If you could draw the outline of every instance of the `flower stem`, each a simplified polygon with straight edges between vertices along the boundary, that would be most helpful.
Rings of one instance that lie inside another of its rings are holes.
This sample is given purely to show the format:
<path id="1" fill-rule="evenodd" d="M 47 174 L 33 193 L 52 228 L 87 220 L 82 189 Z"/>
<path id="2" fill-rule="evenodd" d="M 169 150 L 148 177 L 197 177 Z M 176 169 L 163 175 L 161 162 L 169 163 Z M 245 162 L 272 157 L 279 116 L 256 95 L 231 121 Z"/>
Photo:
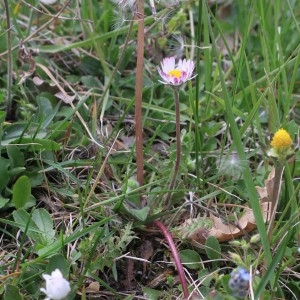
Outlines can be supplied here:
<path id="1" fill-rule="evenodd" d="M 10 121 L 13 117 L 12 108 L 12 98 L 11 94 L 12 84 L 12 56 L 11 35 L 11 25 L 10 20 L 9 5 L 7 0 L 4 1 L 6 15 L 7 29 L 7 49 L 8 53 L 7 62 L 7 112 L 6 119 Z"/>
<path id="2" fill-rule="evenodd" d="M 163 223 L 158 220 L 155 220 L 154 223 L 161 231 L 167 241 L 171 251 L 177 270 L 179 278 L 181 283 L 184 296 L 185 299 L 188 299 L 189 297 L 188 287 L 187 284 L 183 268 L 179 255 L 171 235 Z"/>
<path id="3" fill-rule="evenodd" d="M 270 217 L 269 226 L 267 231 L 268 233 L 268 238 L 271 245 L 272 230 L 273 231 L 275 217 L 277 209 L 278 203 L 281 187 L 283 171 L 284 171 L 284 167 L 282 164 L 278 164 L 275 168 L 274 183 L 273 181 L 272 194 L 268 196 L 271 200 L 271 204 Z"/>
<path id="4" fill-rule="evenodd" d="M 143 76 L 144 54 L 144 0 L 138 0 L 138 12 L 136 16 L 138 23 L 137 49 L 137 58 L 136 81 L 135 104 L 135 115 L 136 137 L 136 153 L 137 175 L 137 180 L 140 186 L 142 186 L 144 181 L 143 166 L 143 136 L 142 113 L 142 98 Z"/>
<path id="5" fill-rule="evenodd" d="M 174 188 L 176 181 L 176 180 L 180 165 L 181 153 L 181 147 L 180 128 L 180 111 L 179 94 L 179 90 L 176 88 L 174 88 L 174 93 L 175 109 L 175 113 L 176 133 L 176 158 L 173 176 L 170 185 L 169 189 L 170 189 L 166 199 L 166 206 L 170 205 L 169 204 L 172 193 L 172 191 Z"/>

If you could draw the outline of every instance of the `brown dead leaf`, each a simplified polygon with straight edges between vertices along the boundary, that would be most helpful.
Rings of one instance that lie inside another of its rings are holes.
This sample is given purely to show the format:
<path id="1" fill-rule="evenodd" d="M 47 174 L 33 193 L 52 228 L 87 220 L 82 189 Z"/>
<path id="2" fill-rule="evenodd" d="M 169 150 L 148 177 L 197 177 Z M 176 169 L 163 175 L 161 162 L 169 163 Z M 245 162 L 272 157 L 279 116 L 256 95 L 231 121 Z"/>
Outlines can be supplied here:
<path id="1" fill-rule="evenodd" d="M 217 238 L 220 242 L 224 242 L 243 235 L 250 232 L 256 228 L 256 223 L 254 215 L 252 209 L 246 207 L 242 217 L 238 221 L 238 227 L 231 224 L 224 224 L 222 219 L 216 217 L 213 215 L 209 216 L 213 221 L 214 225 L 209 232 L 209 235 Z M 267 221 L 269 209 L 269 202 L 262 202 L 261 205 L 263 216 L 264 221 Z"/>
<path id="2" fill-rule="evenodd" d="M 40 91 L 44 92 L 48 92 L 52 94 L 54 94 L 58 92 L 59 90 L 52 81 L 48 82 L 44 80 L 38 76 L 37 75 L 32 78 L 33 82 Z"/>
<path id="3" fill-rule="evenodd" d="M 270 201 L 270 197 L 273 193 L 274 189 L 274 182 L 275 172 L 275 168 L 272 168 L 272 169 L 267 179 L 266 181 L 265 179 L 265 187 L 259 187 L 257 186 L 256 188 L 262 202 L 263 201 Z"/>
<path id="4" fill-rule="evenodd" d="M 98 282 L 94 281 L 95 282 L 91 282 L 89 285 L 88 287 L 87 285 L 86 292 L 93 293 L 98 293 L 100 290 L 100 284 Z"/>
<path id="5" fill-rule="evenodd" d="M 142 259 L 147 260 L 153 255 L 154 251 L 153 246 L 151 241 L 147 240 L 141 245 L 140 250 L 140 254 Z M 143 263 L 143 275 L 145 275 L 147 267 L 147 262 L 145 261 Z"/>
<path id="6" fill-rule="evenodd" d="M 134 260 L 130 259 L 127 259 L 126 277 L 123 281 L 122 279 L 122 283 L 127 290 L 132 290 L 136 287 L 136 283 L 134 273 Z"/>
<path id="7" fill-rule="evenodd" d="M 226 33 L 222 36 L 218 36 L 216 40 L 216 45 L 217 45 L 220 52 L 223 56 L 226 56 L 230 54 L 230 53 L 234 53 L 237 51 L 238 43 L 238 34 L 236 33 L 230 34 L 226 34 Z M 224 39 L 226 40 L 226 44 L 225 45 Z M 227 47 L 228 45 L 228 49 Z"/>
<path id="8" fill-rule="evenodd" d="M 256 228 L 256 221 L 252 209 L 248 207 L 244 207 L 244 212 L 238 221 L 236 226 L 233 224 L 224 223 L 224 221 L 212 214 L 208 217 L 188 219 L 179 227 L 177 234 L 181 235 L 184 238 L 193 241 L 197 243 L 204 244 L 208 236 L 213 236 L 221 242 L 224 242 L 241 236 L 251 231 Z M 270 195 L 273 195 L 274 189 L 276 188 L 274 180 L 275 174 L 275 169 L 273 168 L 265 182 L 265 187 L 256 187 L 260 198 L 260 203 L 264 222 L 270 222 L 271 200 Z"/>
<path id="9" fill-rule="evenodd" d="M 35 61 L 33 57 L 37 55 L 38 55 L 38 51 L 33 49 L 27 49 L 23 43 L 21 42 L 19 47 L 18 58 L 19 69 L 15 75 L 19 80 L 18 85 L 19 85 L 25 82 L 27 78 L 33 75 L 36 69 L 36 65 Z"/>
<path id="10" fill-rule="evenodd" d="M 276 202 L 274 198 L 278 198 L 278 193 L 280 189 L 275 182 L 276 169 L 273 167 L 268 177 L 265 181 L 265 187 L 258 187 L 257 185 L 256 189 L 259 195 L 261 202 L 268 202 L 270 207 L 269 212 L 268 220 L 270 220 L 271 219 L 272 209 L 276 209 Z"/>
<path id="11" fill-rule="evenodd" d="M 76 97 L 76 95 L 71 96 L 66 92 L 61 83 L 57 80 L 49 69 L 45 66 L 41 64 L 37 63 L 36 66 L 43 70 L 52 81 L 59 90 L 55 95 L 55 96 L 63 101 L 68 104 L 72 104 L 73 101 Z"/>
<path id="12" fill-rule="evenodd" d="M 73 101 L 76 97 L 76 95 L 70 96 L 65 92 L 60 91 L 56 93 L 55 96 L 59 99 L 68 104 L 73 102 Z"/>

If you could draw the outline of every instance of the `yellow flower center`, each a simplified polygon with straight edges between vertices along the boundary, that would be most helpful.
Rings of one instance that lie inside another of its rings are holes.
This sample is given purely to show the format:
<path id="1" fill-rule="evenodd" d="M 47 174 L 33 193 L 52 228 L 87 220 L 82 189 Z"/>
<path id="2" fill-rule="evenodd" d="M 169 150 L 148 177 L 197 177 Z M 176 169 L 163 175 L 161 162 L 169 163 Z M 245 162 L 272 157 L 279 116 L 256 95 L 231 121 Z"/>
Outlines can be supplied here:
<path id="1" fill-rule="evenodd" d="M 271 146 L 276 150 L 283 150 L 287 149 L 291 146 L 293 142 L 289 134 L 286 130 L 282 129 L 279 129 L 275 134 L 271 142 Z"/>
<path id="2" fill-rule="evenodd" d="M 182 72 L 179 70 L 174 69 L 174 70 L 169 71 L 168 74 L 169 76 L 177 78 L 177 79 L 181 77 Z"/>

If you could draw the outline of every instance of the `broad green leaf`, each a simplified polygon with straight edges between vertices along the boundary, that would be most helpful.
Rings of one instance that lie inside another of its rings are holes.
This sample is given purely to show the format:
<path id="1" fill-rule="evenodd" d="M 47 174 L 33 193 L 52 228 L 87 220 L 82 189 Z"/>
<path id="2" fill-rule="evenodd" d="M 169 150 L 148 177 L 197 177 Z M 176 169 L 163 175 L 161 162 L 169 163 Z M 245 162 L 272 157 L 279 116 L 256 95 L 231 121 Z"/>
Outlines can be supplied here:
<path id="1" fill-rule="evenodd" d="M 129 212 L 139 220 L 141 221 L 145 221 L 147 218 L 148 214 L 150 210 L 151 209 L 147 206 L 141 209 L 130 209 L 130 211 Z"/>
<path id="2" fill-rule="evenodd" d="M 13 197 L 12 199 L 14 204 L 16 208 L 21 208 L 25 206 L 27 202 L 30 198 L 31 194 L 31 185 L 29 180 L 27 176 L 23 175 L 17 180 L 13 187 Z"/>
<path id="3" fill-rule="evenodd" d="M 211 281 L 214 279 L 213 274 L 210 273 L 208 269 L 202 269 L 198 274 L 198 278 L 201 279 L 201 283 L 203 286 L 210 287 L 211 285 Z"/>
<path id="4" fill-rule="evenodd" d="M 17 224 L 16 225 L 22 232 L 26 232 L 27 235 L 31 238 L 36 241 L 39 237 L 38 228 L 34 221 L 32 220 L 32 216 L 23 209 L 22 208 L 14 211 L 13 212 L 13 217 L 15 221 Z"/>
<path id="5" fill-rule="evenodd" d="M 15 176 L 25 171 L 27 169 L 24 167 L 15 167 L 17 168 L 10 169 L 8 173 L 9 173 L 10 176 Z"/>
<path id="6" fill-rule="evenodd" d="M 23 208 L 24 209 L 26 210 L 36 205 L 36 200 L 33 195 L 30 195 L 29 199 L 28 200 Z"/>
<path id="7" fill-rule="evenodd" d="M 4 142 L 7 140 L 17 139 L 24 135 L 24 132 L 28 126 L 28 123 L 26 122 L 17 122 L 19 123 L 14 123 L 5 127 L 5 132 L 3 136 L 3 137 L 2 145 L 6 145 L 8 144 Z"/>
<path id="8" fill-rule="evenodd" d="M 145 297 L 150 300 L 155 300 L 159 299 L 160 295 L 161 295 L 161 291 L 159 291 L 154 289 L 148 288 L 143 288 L 143 292 Z"/>
<path id="9" fill-rule="evenodd" d="M 88 234 L 88 233 L 93 232 L 94 229 L 98 228 L 112 219 L 112 218 L 108 217 L 110 218 L 105 218 L 98 222 L 93 223 L 93 224 L 86 228 L 76 232 L 76 231 L 72 234 L 67 237 L 60 239 L 62 240 L 57 240 L 52 244 L 44 248 L 39 250 L 38 253 L 39 259 L 48 257 L 59 252 L 63 246 L 68 244 L 79 239 L 80 239 Z"/>
<path id="10" fill-rule="evenodd" d="M 39 138 L 35 138 L 35 139 L 24 137 L 19 142 L 19 143 L 27 145 L 31 145 L 30 146 L 29 150 L 32 149 L 36 151 L 46 150 L 51 151 L 56 151 L 60 149 L 60 148 L 59 144 L 51 140 Z"/>
<path id="11" fill-rule="evenodd" d="M 59 102 L 54 109 L 51 102 L 52 95 L 50 94 L 44 93 L 40 95 L 39 95 L 36 100 L 38 104 L 39 108 L 39 109 L 37 117 L 37 122 L 42 122 L 41 127 L 42 128 L 47 128 L 48 126 L 53 120 L 60 106 L 60 102 Z"/>
<path id="12" fill-rule="evenodd" d="M 7 148 L 7 152 L 9 159 L 10 157 L 11 163 L 12 168 L 23 167 L 24 167 L 24 155 L 16 145 L 9 145 Z"/>
<path id="13" fill-rule="evenodd" d="M 179 252 L 180 258 L 183 264 L 190 269 L 200 269 L 201 267 L 201 258 L 198 252 L 194 251 L 195 250 L 185 249 L 187 250 L 182 250 Z"/>
<path id="14" fill-rule="evenodd" d="M 9 201 L 10 199 L 2 197 L 0 193 L 0 209 L 4 207 Z"/>
<path id="15" fill-rule="evenodd" d="M 31 186 L 34 187 L 41 185 L 43 183 L 45 176 L 43 173 L 38 173 L 38 171 L 37 169 L 33 169 L 30 173 L 28 172 L 26 172 L 26 174 L 28 177 L 31 183 Z"/>
<path id="16" fill-rule="evenodd" d="M 5 188 L 8 183 L 10 179 L 9 168 L 10 163 L 9 160 L 4 158 L 0 156 L 0 192 Z"/>
<path id="17" fill-rule="evenodd" d="M 213 260 L 215 259 L 219 259 L 221 256 L 221 248 L 219 243 L 217 239 L 213 236 L 209 236 L 206 241 L 205 246 L 205 250 L 208 257 Z"/>
<path id="18" fill-rule="evenodd" d="M 19 292 L 19 288 L 16 286 L 9 284 L 7 284 L 5 288 L 5 292 L 3 298 L 3 300 L 22 300 L 23 298 L 21 294 Z"/>
<path id="19" fill-rule="evenodd" d="M 49 260 L 49 261 L 47 265 L 46 272 L 47 274 L 51 274 L 55 269 L 59 269 L 65 278 L 67 278 L 69 274 L 69 266 L 70 264 L 66 258 L 61 254 L 59 254 L 52 256 Z"/>
<path id="20" fill-rule="evenodd" d="M 38 228 L 41 233 L 41 240 L 45 243 L 42 243 L 48 245 L 52 243 L 55 237 L 55 231 L 53 228 L 53 221 L 49 212 L 42 208 L 33 211 L 32 215 L 32 219 Z"/>

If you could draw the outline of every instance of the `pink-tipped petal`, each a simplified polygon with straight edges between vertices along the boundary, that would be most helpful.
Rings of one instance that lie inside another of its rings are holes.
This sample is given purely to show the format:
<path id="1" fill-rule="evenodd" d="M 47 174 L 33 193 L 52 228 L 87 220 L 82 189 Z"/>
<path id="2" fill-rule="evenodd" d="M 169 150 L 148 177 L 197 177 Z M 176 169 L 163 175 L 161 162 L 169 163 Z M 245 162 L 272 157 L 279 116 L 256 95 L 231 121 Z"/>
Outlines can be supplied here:
<path id="1" fill-rule="evenodd" d="M 161 67 L 157 67 L 158 72 L 162 79 L 163 80 L 159 80 L 161 83 L 171 85 L 178 86 L 195 77 L 196 76 L 192 76 L 195 66 L 194 62 L 190 60 L 182 59 L 178 61 L 177 65 L 174 57 L 167 57 L 169 58 L 164 58 L 162 62 L 161 63 Z"/>

